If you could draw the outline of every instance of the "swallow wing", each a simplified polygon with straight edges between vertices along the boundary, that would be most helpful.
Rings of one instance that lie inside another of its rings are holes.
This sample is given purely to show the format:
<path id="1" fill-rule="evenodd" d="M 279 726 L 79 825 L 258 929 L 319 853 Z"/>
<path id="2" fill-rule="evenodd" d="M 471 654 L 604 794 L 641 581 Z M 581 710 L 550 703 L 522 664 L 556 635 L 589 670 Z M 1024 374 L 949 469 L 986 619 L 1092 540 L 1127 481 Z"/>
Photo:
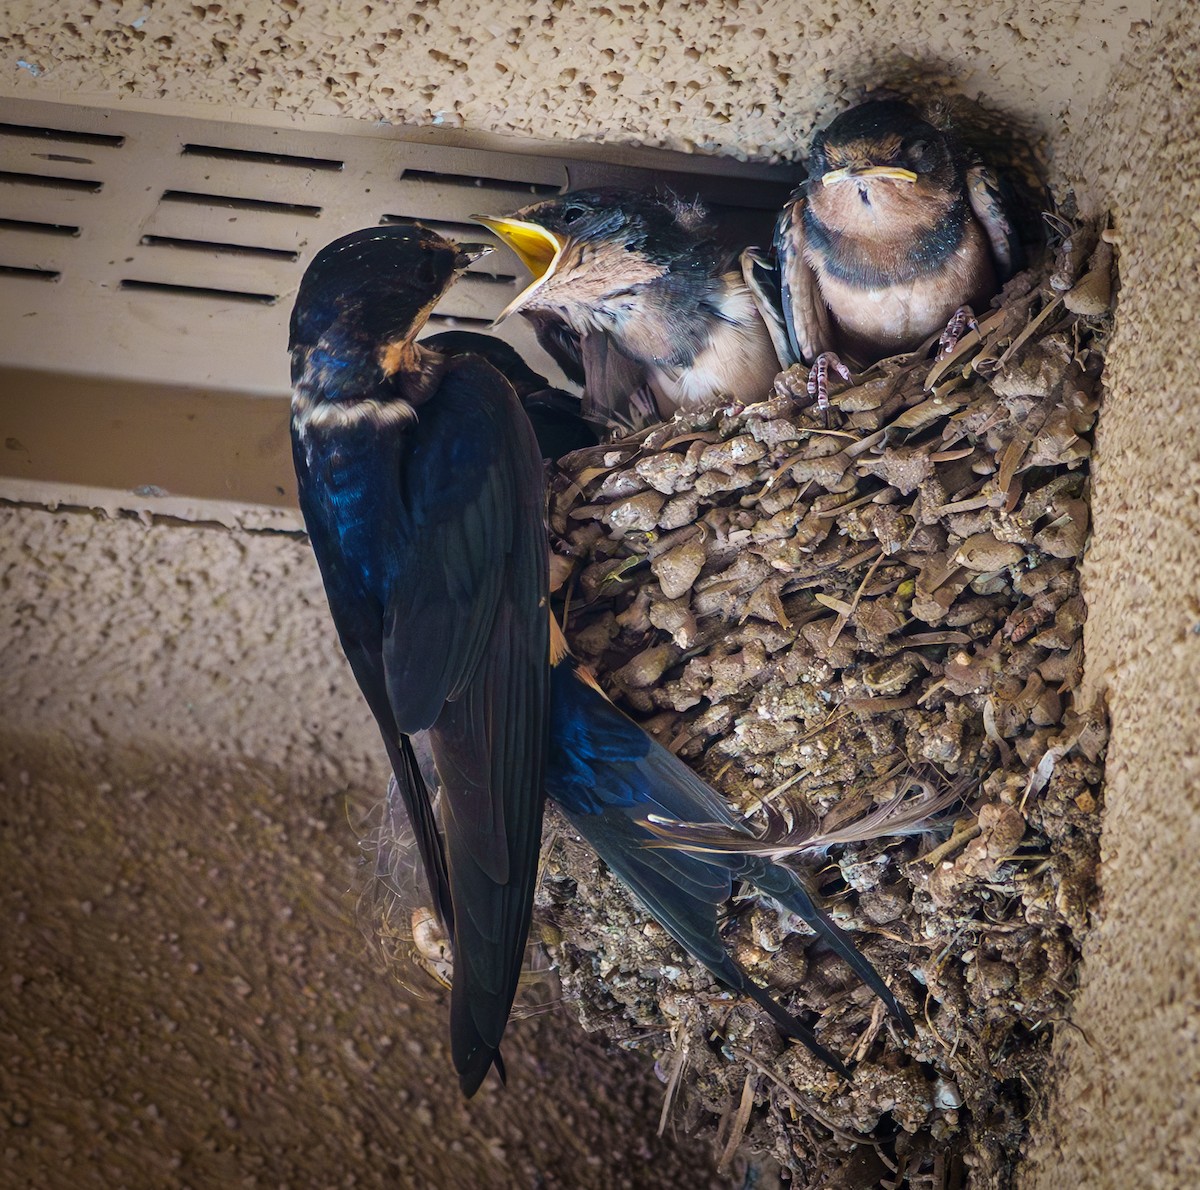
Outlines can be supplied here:
<path id="1" fill-rule="evenodd" d="M 395 461 L 396 451 L 386 446 L 368 462 L 351 459 L 335 438 L 315 440 L 293 433 L 293 453 L 300 503 L 339 638 L 356 680 L 379 727 L 397 784 L 412 823 L 426 876 L 437 909 L 448 929 L 453 929 L 453 909 L 442 841 L 427 789 L 408 738 L 399 731 L 389 697 L 384 651 L 383 604 L 378 591 L 373 591 L 366 575 L 378 567 L 373 546 L 359 535 L 344 533 L 343 510 L 348 505 L 355 507 L 358 522 L 378 527 L 374 536 L 381 542 L 395 536 L 395 512 L 400 502 L 394 471 L 386 463 Z M 386 474 L 379 474 L 378 458 L 384 459 Z"/>
<path id="2" fill-rule="evenodd" d="M 907 1032 L 913 1032 L 910 1018 L 870 962 L 859 951 L 850 937 L 820 908 L 797 874 L 765 857 L 732 851 L 696 856 L 723 871 L 724 879 L 746 881 L 803 919 L 832 950 L 841 957 L 880 998 Z M 629 781 L 630 795 L 638 798 L 629 806 L 637 815 L 644 842 L 669 838 L 670 826 L 649 829 L 642 824 L 649 815 L 673 819 L 681 823 L 703 823 L 741 835 L 746 833 L 745 827 L 732 813 L 722 798 L 683 762 L 647 736 L 647 755 L 639 762 L 639 781 Z M 645 733 L 609 704 L 613 714 L 620 717 L 632 730 L 645 737 Z M 635 862 L 644 863 L 640 855 Z"/>
<path id="3" fill-rule="evenodd" d="M 1011 200 L 1004 185 L 993 172 L 981 164 L 975 164 L 966 171 L 967 194 L 972 211 L 988 236 L 996 266 L 998 279 L 1003 284 L 1024 267 L 1024 253 L 1011 213 Z"/>
<path id="4" fill-rule="evenodd" d="M 735 821 L 727 806 L 706 784 L 620 712 L 567 661 L 553 670 L 551 750 L 547 782 L 548 793 L 609 867 L 680 946 L 725 985 L 754 999 L 788 1035 L 793 1036 L 839 1073 L 847 1073 L 842 1063 L 818 1042 L 811 1029 L 783 1007 L 734 961 L 719 933 L 719 914 L 731 895 L 737 862 L 711 861 L 691 853 L 652 846 L 655 838 L 640 820 L 647 814 L 716 822 L 733 828 Z"/>
<path id="5" fill-rule="evenodd" d="M 799 358 L 794 358 L 783 307 L 780 276 L 777 264 L 770 260 L 762 250 L 756 247 L 748 247 L 741 253 L 740 264 L 743 280 L 766 326 L 781 366 L 785 369 L 799 362 Z"/>
<path id="6" fill-rule="evenodd" d="M 804 198 L 798 194 L 785 205 L 776 224 L 774 246 L 779 272 L 782 308 L 791 356 L 795 361 L 810 364 L 823 352 L 835 348 L 829 311 L 821 295 L 818 279 L 805 258 L 807 239 L 803 222 Z"/>
<path id="7" fill-rule="evenodd" d="M 510 385 L 489 365 L 470 357 L 450 362 L 436 398 L 421 409 L 421 430 L 400 480 L 407 517 L 401 573 L 385 612 L 383 650 L 389 704 L 404 732 L 427 726 L 443 790 L 442 810 L 454 920 L 455 973 L 451 1007 L 451 1047 L 465 1093 L 472 1094 L 495 1061 L 515 991 L 528 930 L 540 846 L 544 763 L 548 725 L 548 580 L 542 466 L 534 435 Z"/>
<path id="8" fill-rule="evenodd" d="M 580 336 L 581 360 L 585 375 L 583 403 L 583 417 L 593 424 L 626 432 L 636 432 L 663 420 L 656 395 L 650 384 L 645 367 L 620 351 L 608 334 L 596 332 Z M 669 417 L 674 410 L 667 410 L 665 416 Z"/>

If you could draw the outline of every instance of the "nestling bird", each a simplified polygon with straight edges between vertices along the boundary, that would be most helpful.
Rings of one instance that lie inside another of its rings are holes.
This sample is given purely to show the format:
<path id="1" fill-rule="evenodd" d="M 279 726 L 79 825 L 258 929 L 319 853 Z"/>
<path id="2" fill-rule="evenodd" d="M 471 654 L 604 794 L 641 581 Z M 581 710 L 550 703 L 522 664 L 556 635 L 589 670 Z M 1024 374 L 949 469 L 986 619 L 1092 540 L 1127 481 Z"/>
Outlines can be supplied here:
<path id="1" fill-rule="evenodd" d="M 743 271 L 791 354 L 786 363 L 811 365 L 807 388 L 826 407 L 828 370 L 850 377 L 841 356 L 863 365 L 915 348 L 940 329 L 942 353 L 951 351 L 974 315 L 1022 265 L 1020 246 L 995 177 L 983 164 L 972 161 L 950 133 L 931 124 L 906 102 L 879 99 L 849 109 L 813 138 L 806 179 L 785 207 L 777 225 L 774 246 L 781 300 L 778 309 L 765 289 L 762 257 L 752 252 L 743 256 Z"/>
<path id="2" fill-rule="evenodd" d="M 546 774 L 547 792 L 577 830 L 675 941 L 723 984 L 755 1000 L 787 1035 L 794 1037 L 837 1072 L 847 1076 L 845 1065 L 817 1040 L 811 1029 L 786 1009 L 734 961 L 720 935 L 717 916 L 731 896 L 735 879 L 747 882 L 805 920 L 883 1001 L 902 1029 L 911 1036 L 916 1034 L 907 1012 L 848 936 L 820 909 L 795 873 L 765 857 L 728 850 L 701 852 L 654 845 L 671 834 L 671 824 L 702 824 L 723 841 L 726 835 L 750 837 L 720 797 L 684 764 L 620 711 L 604 695 L 593 677 L 569 652 L 556 623 L 552 625 L 551 744 Z M 648 826 L 651 817 L 670 821 Z"/>
<path id="3" fill-rule="evenodd" d="M 498 1047 L 509 1016 L 526 941 L 540 844 L 548 729 L 548 580 L 542 461 L 532 430 L 509 381 L 476 355 L 445 356 L 415 342 L 443 291 L 480 252 L 445 240 L 419 225 L 398 224 L 357 231 L 320 250 L 304 274 L 291 318 L 292 440 L 300 503 L 341 644 L 381 734 L 415 832 L 434 904 L 454 944 L 455 968 L 450 1014 L 451 1053 L 465 1094 L 473 1095 L 493 1064 L 504 1075 Z M 409 737 L 427 729 L 443 794 L 440 830 Z"/>
<path id="4" fill-rule="evenodd" d="M 701 408 L 724 400 L 748 403 L 765 399 L 780 365 L 770 334 L 739 271 L 718 244 L 701 205 L 619 189 L 575 192 L 534 204 L 505 217 L 475 216 L 511 246 L 533 274 L 534 280 L 501 314 L 500 320 L 519 310 L 533 322 L 541 343 L 570 376 L 583 377 L 585 416 L 599 424 L 634 429 L 671 417 L 676 410 Z"/>

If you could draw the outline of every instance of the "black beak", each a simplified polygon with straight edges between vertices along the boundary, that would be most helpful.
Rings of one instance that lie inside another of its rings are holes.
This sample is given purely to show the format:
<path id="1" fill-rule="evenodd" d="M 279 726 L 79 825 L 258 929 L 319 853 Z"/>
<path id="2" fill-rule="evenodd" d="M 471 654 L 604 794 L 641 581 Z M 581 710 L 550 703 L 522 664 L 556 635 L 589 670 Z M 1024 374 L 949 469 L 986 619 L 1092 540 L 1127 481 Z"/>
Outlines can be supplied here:
<path id="1" fill-rule="evenodd" d="M 495 251 L 491 244 L 475 243 L 458 244 L 459 253 L 455 266 L 459 270 L 465 269 L 470 265 Z"/>

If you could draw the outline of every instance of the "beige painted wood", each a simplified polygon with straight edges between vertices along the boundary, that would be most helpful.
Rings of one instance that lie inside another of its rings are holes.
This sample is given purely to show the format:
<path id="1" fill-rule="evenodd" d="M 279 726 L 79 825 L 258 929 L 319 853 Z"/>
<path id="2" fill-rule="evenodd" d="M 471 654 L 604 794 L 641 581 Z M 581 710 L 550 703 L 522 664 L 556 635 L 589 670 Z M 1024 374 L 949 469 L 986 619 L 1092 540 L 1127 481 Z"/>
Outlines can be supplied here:
<path id="1" fill-rule="evenodd" d="M 661 171 L 606 163 L 600 146 L 592 163 L 539 150 L 527 153 L 428 142 L 427 133 L 363 134 L 363 126 L 346 120 L 343 131 L 273 126 L 29 101 L 7 101 L 0 136 L 0 219 L 77 226 L 74 238 L 0 227 L 0 266 L 59 272 L 56 282 L 0 271 L 0 363 L 12 368 L 77 375 L 149 386 L 191 386 L 264 395 L 287 391 L 286 320 L 303 269 L 318 247 L 350 230 L 392 217 L 423 219 L 477 241 L 495 242 L 469 221 L 472 214 L 506 212 L 568 185 L 659 183 L 765 215 L 775 208 L 792 180 L 790 171 L 721 163 L 708 159 L 661 155 L 671 168 Z M 496 316 L 528 278 L 506 249 L 475 268 L 502 281 L 467 278 L 451 291 L 437 312 L 436 330 L 462 319 L 476 330 Z M 524 324 L 518 320 L 497 330 L 542 371 L 557 375 Z M 121 144 L 90 144 L 67 135 L 29 136 L 11 125 L 120 136 Z M 27 175 L 100 182 L 97 194 L 34 184 Z M 234 248 L 269 248 L 270 253 L 244 253 Z"/>

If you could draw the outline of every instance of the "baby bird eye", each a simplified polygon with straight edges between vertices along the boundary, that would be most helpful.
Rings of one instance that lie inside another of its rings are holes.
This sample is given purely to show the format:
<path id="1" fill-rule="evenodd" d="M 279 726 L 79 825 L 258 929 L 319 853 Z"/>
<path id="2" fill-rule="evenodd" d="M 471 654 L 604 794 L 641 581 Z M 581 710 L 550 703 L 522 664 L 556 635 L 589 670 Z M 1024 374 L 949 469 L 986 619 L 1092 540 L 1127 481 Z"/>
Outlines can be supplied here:
<path id="1" fill-rule="evenodd" d="M 905 152 L 906 157 L 912 162 L 916 163 L 921 162 L 926 159 L 929 146 L 925 140 L 918 139 L 909 143 L 906 147 Z"/>
<path id="2" fill-rule="evenodd" d="M 422 284 L 433 284 L 437 279 L 437 271 L 435 267 L 433 255 L 421 255 L 416 270 L 417 279 Z"/>

